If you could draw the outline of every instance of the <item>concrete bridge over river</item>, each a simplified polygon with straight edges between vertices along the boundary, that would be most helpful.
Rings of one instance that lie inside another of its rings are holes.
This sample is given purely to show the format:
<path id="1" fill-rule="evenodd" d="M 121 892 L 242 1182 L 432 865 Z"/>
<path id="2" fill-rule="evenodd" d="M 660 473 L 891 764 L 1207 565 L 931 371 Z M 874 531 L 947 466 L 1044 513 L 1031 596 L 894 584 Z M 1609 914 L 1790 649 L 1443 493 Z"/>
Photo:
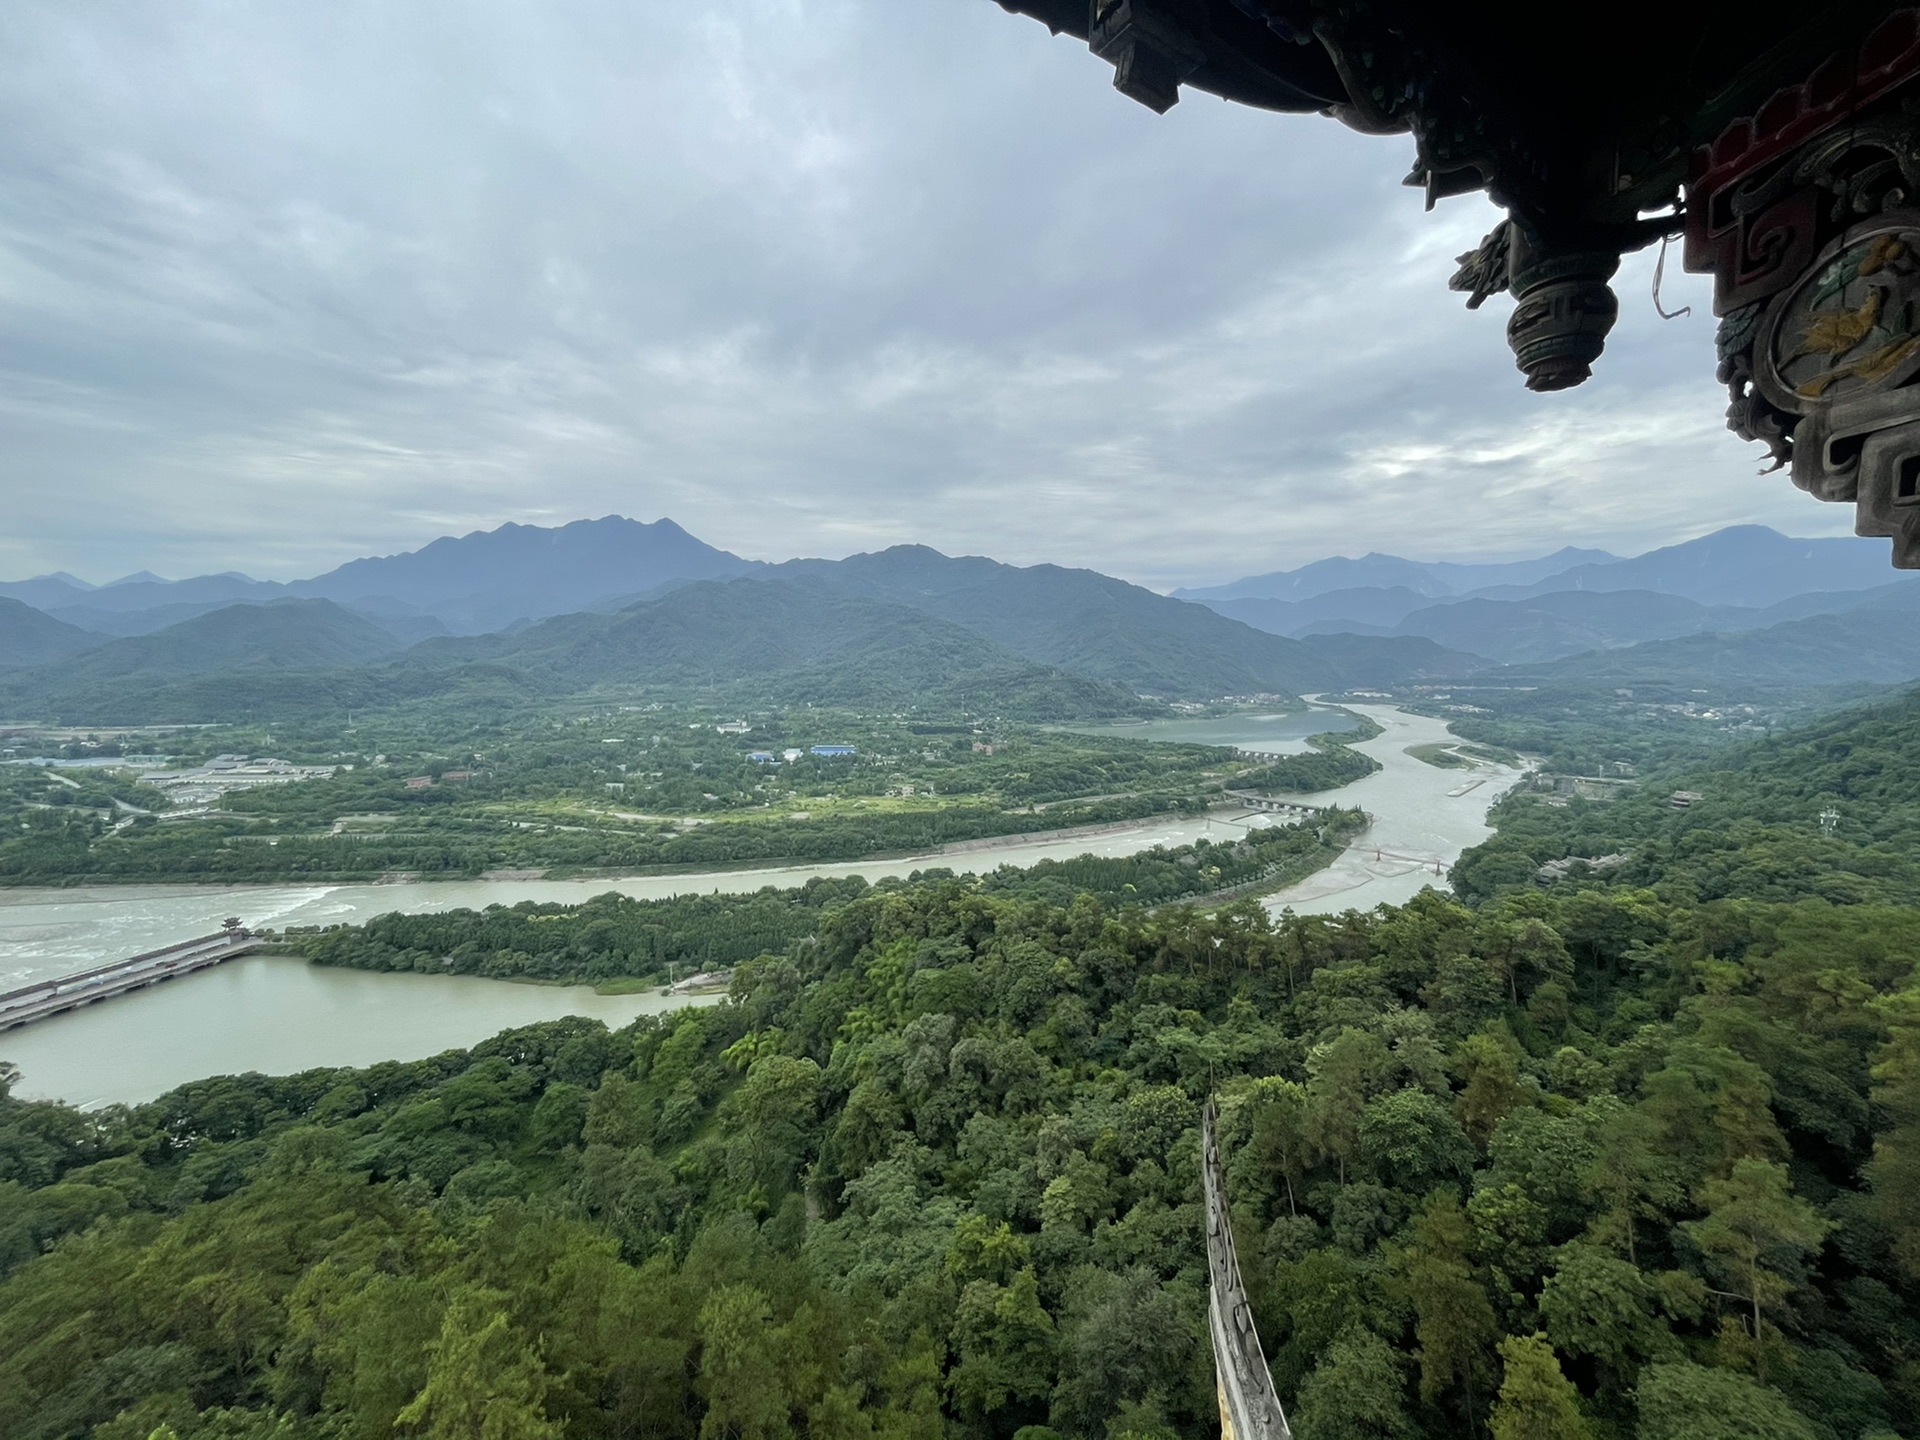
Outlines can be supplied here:
<path id="1" fill-rule="evenodd" d="M 234 922 L 225 931 L 134 956 L 96 969 L 48 980 L 0 995 L 0 1032 L 137 989 L 167 981 L 261 949 L 265 942 Z"/>

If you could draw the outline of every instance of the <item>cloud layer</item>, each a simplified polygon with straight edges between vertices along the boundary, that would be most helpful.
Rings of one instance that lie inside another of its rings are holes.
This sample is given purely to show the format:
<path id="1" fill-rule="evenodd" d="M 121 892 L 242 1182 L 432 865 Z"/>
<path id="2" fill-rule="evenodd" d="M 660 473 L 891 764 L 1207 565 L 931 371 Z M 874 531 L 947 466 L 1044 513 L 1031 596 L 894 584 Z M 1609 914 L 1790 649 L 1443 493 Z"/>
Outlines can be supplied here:
<path id="1" fill-rule="evenodd" d="M 705 539 L 754 557 L 842 553 L 910 540 L 1007 559 L 1084 564 L 1166 587 L 1376 548 L 1429 557 L 1535 552 L 1571 541 L 1634 550 L 1746 520 L 1805 534 L 1846 532 L 1850 515 L 1806 500 L 1722 429 L 1705 284 L 1669 266 L 1666 300 L 1695 314 L 1663 324 L 1647 297 L 1653 257 L 1634 257 L 1620 276 L 1624 315 L 1595 382 L 1561 397 L 1527 395 L 1501 338 L 1506 301 L 1467 315 L 1444 280 L 1495 217 L 1483 201 L 1455 200 L 1429 216 L 1400 184 L 1409 142 L 1354 136 L 1330 121 L 1254 113 L 1193 93 L 1164 118 L 1124 100 L 1085 48 L 981 0 L 556 1 L 332 0 L 324 7 L 148 0 L 108 7 L 16 0 L 0 19 L 0 491 L 0 573 L 242 570 L 281 579 L 498 522 L 669 514 Z"/>

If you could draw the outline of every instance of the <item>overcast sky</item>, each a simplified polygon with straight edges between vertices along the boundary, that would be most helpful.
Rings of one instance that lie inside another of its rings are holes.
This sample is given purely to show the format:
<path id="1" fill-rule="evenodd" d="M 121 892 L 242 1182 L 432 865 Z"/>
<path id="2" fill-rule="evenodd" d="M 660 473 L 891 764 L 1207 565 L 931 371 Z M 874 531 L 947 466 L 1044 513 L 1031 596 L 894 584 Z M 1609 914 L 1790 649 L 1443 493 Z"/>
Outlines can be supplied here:
<path id="1" fill-rule="evenodd" d="M 1477 196 L 1428 213 L 1401 184 L 1412 142 L 1354 135 L 1328 119 L 1265 115 L 1192 92 L 1164 118 L 1122 97 L 1086 47 L 983 0 L 407 0 L 7 0 L 0 26 L 0 579 L 65 568 L 97 582 L 144 566 L 170 576 L 231 569 L 282 580 L 509 520 L 548 525 L 606 513 L 673 518 L 707 541 L 755 558 L 843 554 L 909 540 L 1003 559 L 1084 564 L 1164 588 L 1378 549 L 1429 559 L 1536 553 L 1571 542 L 1633 552 L 1748 520 L 1804 535 L 1847 533 L 1850 512 L 1810 501 L 1724 430 L 1705 283 L 1670 264 L 1665 299 L 1694 315 L 1662 323 L 1649 300 L 1652 254 L 1630 258 L 1619 281 L 1623 315 L 1595 381 L 1568 395 L 1529 396 L 1504 344 L 1505 296 L 1471 315 L 1444 282 L 1495 216 Z"/>

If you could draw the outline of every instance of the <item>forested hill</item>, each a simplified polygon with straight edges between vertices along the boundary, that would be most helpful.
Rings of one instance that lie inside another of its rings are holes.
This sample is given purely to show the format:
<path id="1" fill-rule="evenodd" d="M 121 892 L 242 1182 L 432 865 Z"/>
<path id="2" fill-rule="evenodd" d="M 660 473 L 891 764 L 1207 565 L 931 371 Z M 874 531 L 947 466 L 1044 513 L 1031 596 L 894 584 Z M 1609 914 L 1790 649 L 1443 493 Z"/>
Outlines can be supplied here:
<path id="1" fill-rule="evenodd" d="M 798 561 L 774 568 L 769 574 L 913 608 L 975 631 L 1029 659 L 1103 679 L 1137 692 L 1183 697 L 1306 692 L 1339 688 L 1340 673 L 1298 642 L 1259 631 L 1200 606 L 1163 596 L 1097 572 L 1046 565 L 1015 567 L 981 557 L 949 557 L 923 546 L 901 546 L 840 561 Z"/>
<path id="2" fill-rule="evenodd" d="M 789 702 L 867 707 L 942 706 L 955 710 L 970 698 L 976 709 L 1040 719 L 1119 716 L 1140 710 L 1138 696 L 1100 680 L 1032 662 L 968 630 L 904 607 L 786 587 L 705 582 L 611 615 L 584 613 L 558 617 L 509 634 L 429 640 L 396 658 L 397 642 L 363 618 L 323 600 L 231 607 L 158 633 L 103 645 L 113 664 L 85 655 L 74 667 L 0 676 L 0 710 L 103 723 L 230 720 L 250 714 L 300 717 L 427 699 L 473 705 L 522 705 L 599 688 L 632 690 L 646 687 L 760 704 Z M 306 656 L 309 668 L 292 674 L 258 661 L 215 672 L 203 663 L 167 669 L 164 656 L 184 650 L 177 637 L 221 625 L 246 633 L 321 611 L 329 615 L 325 641 L 349 625 L 388 657 L 353 666 L 331 644 L 269 644 L 269 654 L 288 662 Z"/>
<path id="3" fill-rule="evenodd" d="M 475 659 L 511 667 L 553 694 L 631 685 L 690 687 L 751 684 L 755 694 L 813 702 L 960 706 L 965 695 L 1043 715 L 1122 714 L 1138 707 L 1134 694 L 1092 677 L 1037 663 L 972 631 L 906 607 L 806 586 L 744 581 L 693 584 L 609 615 L 583 614 L 558 617 L 515 634 L 428 642 L 410 657 L 420 665 L 441 665 Z"/>
<path id="4" fill-rule="evenodd" d="M 1539 796 L 1521 793 L 1499 807 L 1497 837 L 1463 857 L 1453 876 L 1455 885 L 1469 895 L 1492 894 L 1507 886 L 1530 886 L 1540 865 L 1566 858 L 1630 857 L 1612 876 L 1702 899 L 1740 897 L 1782 901 L 1817 895 L 1837 903 L 1880 902 L 1920 905 L 1920 689 L 1892 701 L 1842 712 L 1805 727 L 1735 747 L 1711 765 L 1654 769 L 1626 797 L 1606 805 L 1575 799 L 1565 809 L 1541 805 Z M 1692 796 L 1684 810 L 1671 803 L 1675 791 Z"/>
<path id="5" fill-rule="evenodd" d="M 297 714 L 313 684 L 307 677 L 329 670 L 353 672 L 402 650 L 401 641 L 367 619 L 327 600 L 278 600 L 263 605 L 230 605 L 149 634 L 104 641 L 58 662 L 0 673 L 0 713 L 54 718 L 72 717 L 95 723 L 142 723 L 154 720 L 216 720 L 243 717 L 267 699 L 276 707 L 287 697 L 294 703 L 281 714 Z"/>
<path id="6" fill-rule="evenodd" d="M 229 606 L 150 634 L 109 641 L 68 663 L 0 675 L 0 709 L 12 714 L 98 724 L 229 720 L 251 714 L 296 718 L 436 698 L 506 704 L 598 691 L 698 691 L 719 701 L 964 709 L 1030 718 L 1093 718 L 1141 712 L 1143 701 L 1262 694 L 1284 701 L 1296 694 L 1470 672 L 1486 664 L 1421 640 L 1345 637 L 1308 643 L 1266 634 L 1205 609 L 1088 572 L 890 551 L 828 568 L 783 567 L 772 577 L 690 583 L 615 611 L 570 613 L 501 634 L 427 639 L 400 656 L 401 642 L 368 618 L 321 599 Z"/>
<path id="7" fill-rule="evenodd" d="M 879 699 L 989 692 L 1000 685 L 996 671 L 1076 677 L 1090 702 L 1125 705 L 1134 697 L 1193 698 L 1256 694 L 1288 695 L 1428 676 L 1468 673 L 1486 663 L 1421 640 L 1342 636 L 1307 643 L 1266 634 L 1211 612 L 1092 572 L 1041 566 L 1022 569 L 976 558 L 952 559 L 916 546 L 834 562 L 797 562 L 757 577 L 687 586 L 608 615 L 562 616 L 514 634 L 427 642 L 413 653 L 423 663 L 469 657 L 505 664 L 567 689 L 618 683 L 699 683 L 718 676 L 802 676 L 845 694 L 854 676 Z"/>
<path id="8" fill-rule="evenodd" d="M 51 617 L 18 600 L 0 596 L 0 666 L 31 666 L 58 660 L 100 644 L 102 638 Z"/>
<path id="9" fill-rule="evenodd" d="M 1108 900 L 947 877 L 816 887 L 793 902 L 817 912 L 797 939 L 778 895 L 700 898 L 705 933 L 763 935 L 776 951 L 740 965 L 730 1004 L 604 1028 L 559 1021 L 414 1064 L 201 1082 L 128 1112 L 0 1103 L 0 1435 L 31 1440 L 333 1440 L 337 1436 L 668 1437 L 672 1440 L 1198 1440 L 1219 1433 L 1205 1320 L 1196 1120 L 1204 1097 L 1219 1095 L 1238 1250 L 1276 1383 L 1302 1440 L 1879 1440 L 1920 1431 L 1920 909 L 1824 888 L 1899 836 L 1781 849 L 1804 801 L 1838 793 L 1858 818 L 1909 793 L 1914 706 L 1907 702 L 1762 745 L 1723 770 L 1723 823 L 1754 863 L 1726 867 L 1710 894 L 1696 865 L 1709 830 L 1650 831 L 1630 882 L 1616 871 L 1336 917 L 1127 905 L 1117 874 L 1087 873 Z M 450 942 L 469 969 L 513 961 L 521 942 L 578 970 L 640 944 L 663 907 L 617 902 L 573 916 L 537 910 L 330 933 L 329 950 L 419 968 Z M 1570 844 L 1616 844 L 1621 816 L 1556 810 Z M 1152 862 L 1174 884 L 1196 853 Z"/>
<path id="10" fill-rule="evenodd" d="M 183 621 L 151 634 L 102 641 L 97 635 L 86 653 L 46 669 L 5 676 L 6 686 L 19 693 L 46 687 L 101 686 L 130 680 L 145 684 L 182 675 L 225 670 L 293 670 L 357 664 L 392 654 L 403 648 L 399 640 L 367 619 L 326 600 L 281 600 L 266 604 L 230 606 Z"/>
<path id="11" fill-rule="evenodd" d="M 1756 630 L 1689 635 L 1572 656 L 1543 666 L 1515 670 L 1512 683 L 1566 683 L 1711 685 L 1718 694 L 1761 694 L 1785 688 L 1855 684 L 1901 684 L 1920 676 L 1920 585 L 1891 586 L 1857 609 L 1793 620 Z"/>

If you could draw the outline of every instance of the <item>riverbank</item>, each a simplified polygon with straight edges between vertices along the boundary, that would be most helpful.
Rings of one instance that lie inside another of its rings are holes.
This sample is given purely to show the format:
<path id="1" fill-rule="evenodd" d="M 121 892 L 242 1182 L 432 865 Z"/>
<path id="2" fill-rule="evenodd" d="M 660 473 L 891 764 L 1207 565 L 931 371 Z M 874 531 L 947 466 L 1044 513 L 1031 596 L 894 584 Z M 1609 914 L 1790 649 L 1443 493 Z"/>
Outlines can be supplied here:
<path id="1" fill-rule="evenodd" d="M 17 987 L 209 933 L 231 914 L 258 930 L 357 923 L 390 912 L 422 913 L 532 902 L 576 904 L 609 891 L 639 899 L 796 887 L 813 878 L 862 877 L 872 882 L 941 866 L 967 871 L 1071 859 L 1086 854 L 1109 858 L 1130 855 L 1160 845 L 1170 848 L 1272 823 L 1271 818 L 1223 809 L 1216 813 L 1119 826 L 1077 827 L 1045 833 L 979 852 L 938 849 L 900 856 L 810 864 L 573 879 L 436 881 L 360 884 L 110 886 L 0 890 L 0 989 Z M 976 856 L 980 864 L 955 863 Z"/>

